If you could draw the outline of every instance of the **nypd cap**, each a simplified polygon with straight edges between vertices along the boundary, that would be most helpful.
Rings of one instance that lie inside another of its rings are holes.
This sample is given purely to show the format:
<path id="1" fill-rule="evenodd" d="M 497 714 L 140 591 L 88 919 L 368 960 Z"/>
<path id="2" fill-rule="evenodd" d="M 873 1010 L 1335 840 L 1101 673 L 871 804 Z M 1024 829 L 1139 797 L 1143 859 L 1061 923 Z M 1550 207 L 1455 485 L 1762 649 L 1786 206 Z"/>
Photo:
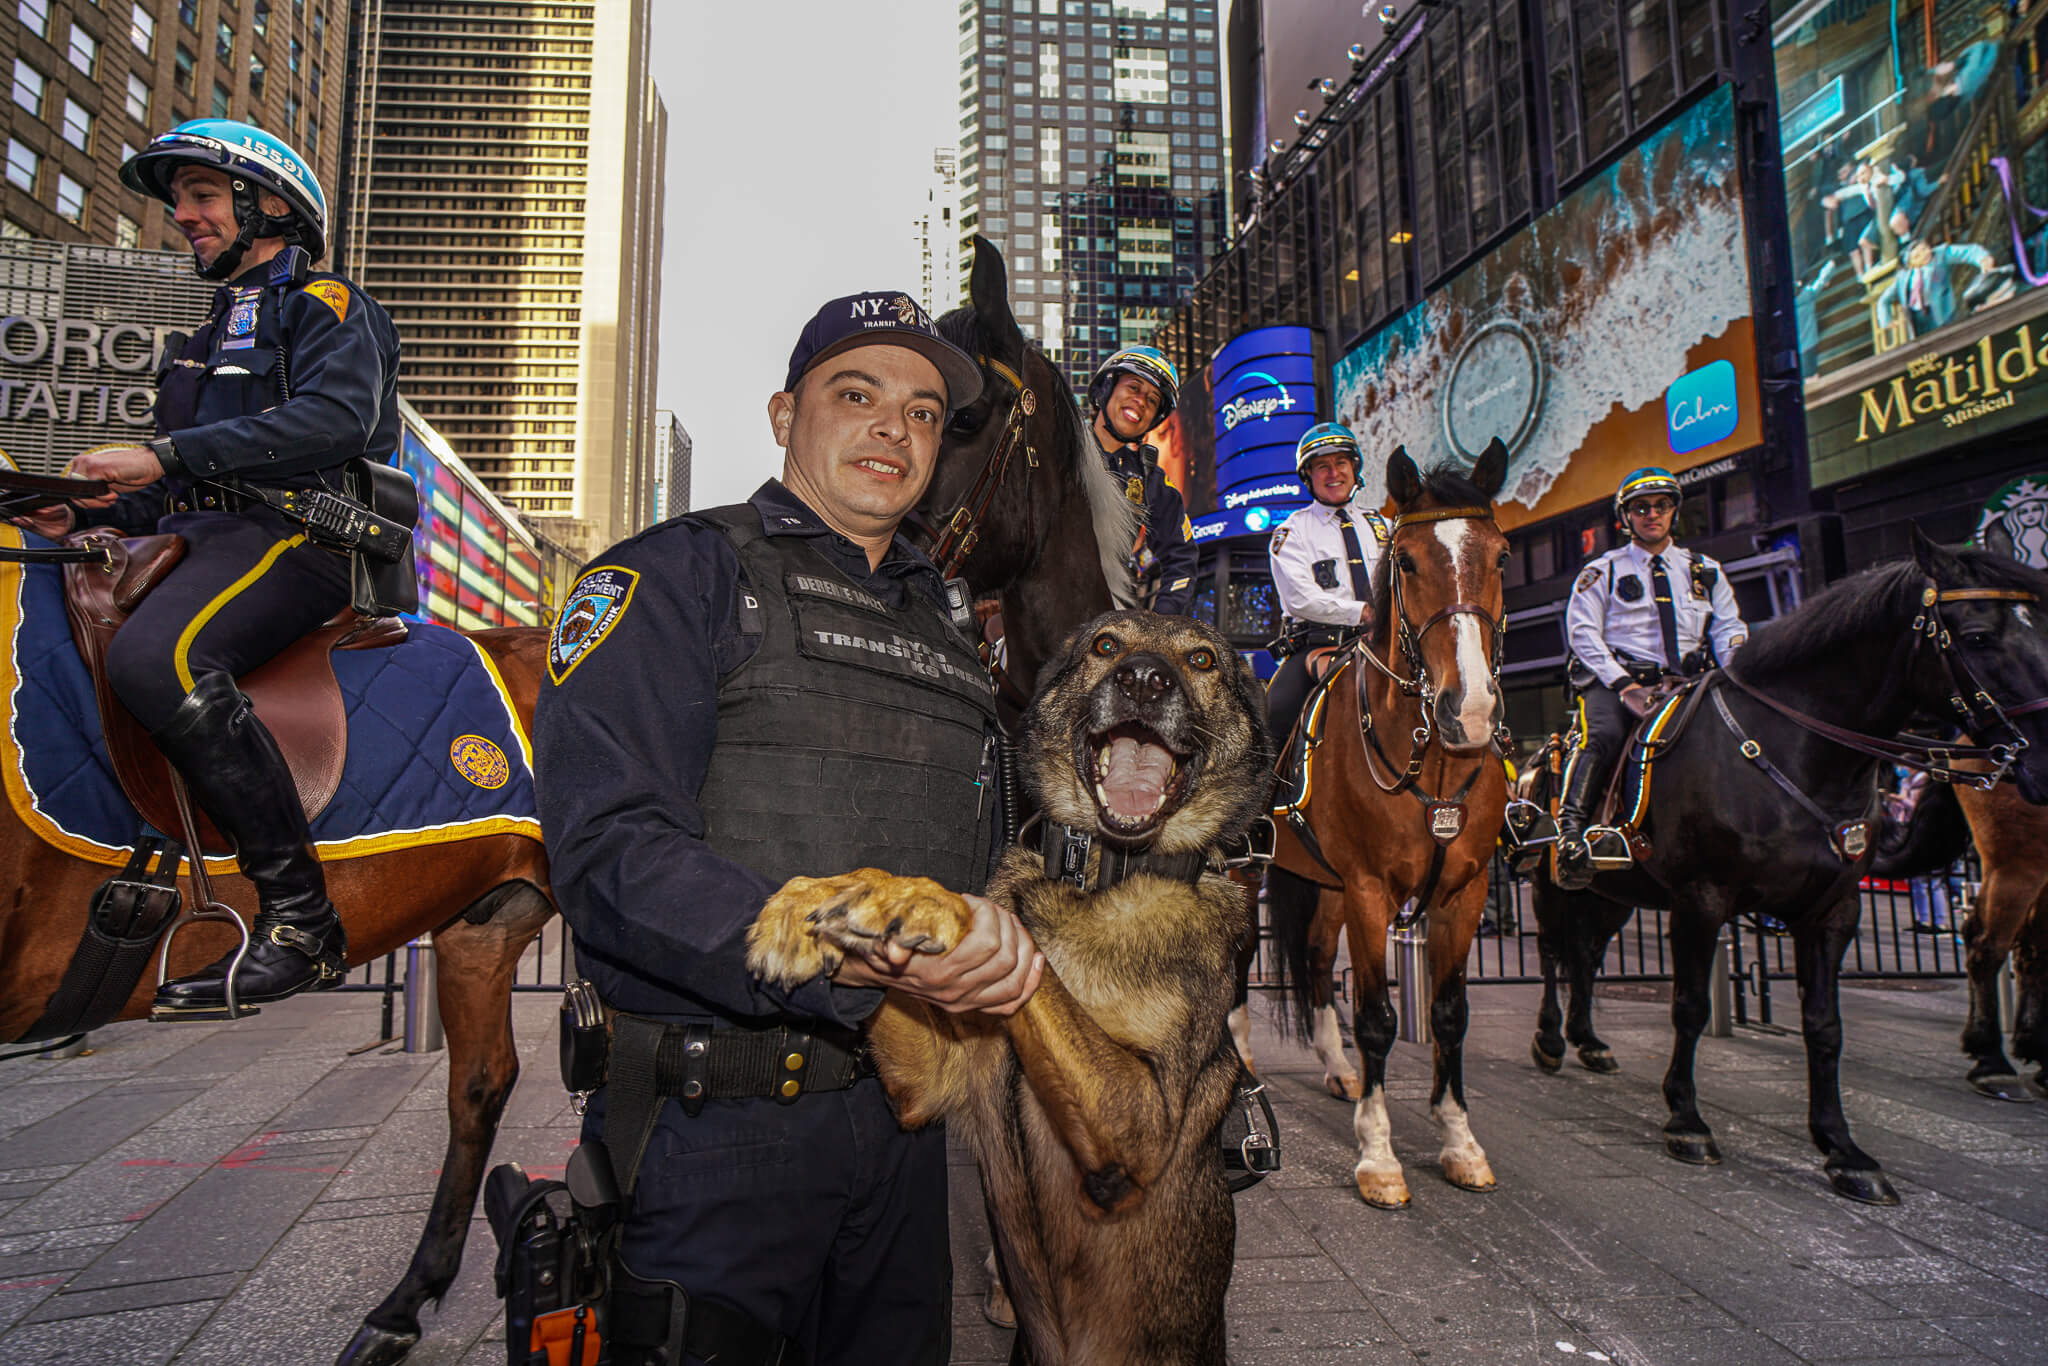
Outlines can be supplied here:
<path id="1" fill-rule="evenodd" d="M 920 353 L 937 368 L 946 386 L 949 409 L 957 411 L 975 400 L 984 385 L 981 370 L 972 357 L 937 333 L 933 320 L 906 291 L 874 291 L 833 299 L 821 307 L 802 331 L 791 354 L 784 391 L 793 392 L 804 374 L 826 358 L 860 346 L 879 344 L 902 346 Z"/>

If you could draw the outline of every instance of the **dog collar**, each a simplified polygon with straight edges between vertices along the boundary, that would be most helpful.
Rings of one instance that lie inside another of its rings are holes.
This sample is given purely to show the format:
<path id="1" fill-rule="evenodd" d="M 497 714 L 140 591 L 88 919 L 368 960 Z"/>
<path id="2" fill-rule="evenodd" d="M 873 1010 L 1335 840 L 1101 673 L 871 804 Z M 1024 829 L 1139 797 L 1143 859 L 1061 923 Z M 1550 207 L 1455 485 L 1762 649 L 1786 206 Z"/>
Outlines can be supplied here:
<path id="1" fill-rule="evenodd" d="M 1068 882 L 1083 891 L 1104 890 L 1141 873 L 1193 884 L 1210 870 L 1210 856 L 1203 850 L 1179 854 L 1157 854 L 1145 850 L 1127 851 L 1100 842 L 1096 876 L 1091 884 L 1088 875 L 1089 854 L 1099 846 L 1094 832 L 1050 820 L 1041 820 L 1038 844 L 1044 860 L 1045 876 L 1051 880 Z"/>

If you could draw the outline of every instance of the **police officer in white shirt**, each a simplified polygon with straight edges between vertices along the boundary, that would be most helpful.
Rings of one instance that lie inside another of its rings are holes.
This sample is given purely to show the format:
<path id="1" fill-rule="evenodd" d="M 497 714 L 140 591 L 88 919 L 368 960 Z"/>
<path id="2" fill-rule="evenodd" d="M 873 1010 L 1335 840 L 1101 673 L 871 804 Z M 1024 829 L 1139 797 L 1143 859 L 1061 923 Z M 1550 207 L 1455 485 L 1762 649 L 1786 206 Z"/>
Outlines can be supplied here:
<path id="1" fill-rule="evenodd" d="M 1333 645 L 1369 622 L 1370 582 L 1388 537 L 1387 523 L 1376 511 L 1352 506 L 1362 458 L 1356 436 L 1341 423 L 1323 423 L 1308 429 L 1297 445 L 1297 471 L 1315 501 L 1294 513 L 1274 531 L 1269 549 L 1271 575 L 1288 625 L 1282 637 L 1289 654 L 1269 686 L 1268 705 L 1275 742 L 1284 744 L 1312 687 L 1308 658 L 1315 647 Z"/>
<path id="2" fill-rule="evenodd" d="M 1575 583 L 1566 613 L 1566 632 L 1572 659 L 1569 679 L 1578 699 L 1581 745 L 1565 775 L 1558 817 L 1558 882 L 1568 889 L 1584 888 L 1593 876 L 1584 830 L 1633 725 L 1648 710 L 1650 689 L 1666 674 L 1689 676 L 1726 662 L 1747 636 L 1728 578 L 1714 560 L 1675 545 L 1671 528 L 1682 494 L 1675 476 L 1660 467 L 1645 467 L 1625 477 L 1615 496 L 1615 509 L 1631 540 L 1588 564 Z"/>

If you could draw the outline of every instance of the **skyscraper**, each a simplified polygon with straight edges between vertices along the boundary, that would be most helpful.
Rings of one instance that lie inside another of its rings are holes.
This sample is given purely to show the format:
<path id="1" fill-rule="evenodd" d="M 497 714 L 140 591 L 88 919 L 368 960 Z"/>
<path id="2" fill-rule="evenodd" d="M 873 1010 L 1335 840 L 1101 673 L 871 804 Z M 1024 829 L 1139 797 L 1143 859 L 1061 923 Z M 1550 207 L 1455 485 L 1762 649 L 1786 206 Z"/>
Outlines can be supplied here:
<path id="1" fill-rule="evenodd" d="M 229 118 L 252 122 L 284 138 L 310 163 L 333 205 L 337 191 L 348 0 L 29 0 L 0 12 L 0 60 L 12 77 L 11 99 L 0 104 L 0 141 L 5 143 L 5 178 L 0 183 L 0 235 L 184 251 L 188 248 L 161 205 L 120 185 L 117 168 L 154 135 L 190 118 Z"/>
<path id="2" fill-rule="evenodd" d="M 970 237 L 978 232 L 1003 248 L 1014 310 L 1023 328 L 1056 356 L 1077 387 L 1119 346 L 1147 342 L 1228 236 L 1229 206 L 1217 8 L 1158 0 L 961 0 L 961 281 L 971 263 Z"/>
<path id="3" fill-rule="evenodd" d="M 692 438 L 671 410 L 661 409 L 655 413 L 654 433 L 657 445 L 656 476 L 659 493 L 655 514 L 656 520 L 665 520 L 689 512 L 691 504 L 691 470 Z"/>
<path id="4" fill-rule="evenodd" d="M 920 305 L 929 313 L 941 313 L 953 306 L 949 260 L 954 248 L 958 202 L 957 151 L 950 145 L 933 150 L 932 175 L 925 204 L 912 225 L 920 256 Z"/>
<path id="5" fill-rule="evenodd" d="M 658 169 L 665 154 L 666 114 L 648 69 L 649 0 L 565 0 L 540 6 L 515 0 L 363 0 L 351 57 L 354 131 L 346 225 L 347 270 L 391 312 L 404 341 L 401 387 L 477 474 L 556 539 L 587 555 L 653 520 L 658 442 L 653 417 L 662 222 Z"/>

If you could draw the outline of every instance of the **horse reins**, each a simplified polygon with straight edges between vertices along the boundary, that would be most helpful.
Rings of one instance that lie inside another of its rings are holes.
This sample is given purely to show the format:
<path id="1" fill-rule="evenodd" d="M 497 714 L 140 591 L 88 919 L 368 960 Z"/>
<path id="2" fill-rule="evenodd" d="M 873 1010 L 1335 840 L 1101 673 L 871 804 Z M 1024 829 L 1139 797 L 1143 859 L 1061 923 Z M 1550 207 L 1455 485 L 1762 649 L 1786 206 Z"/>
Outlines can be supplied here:
<path id="1" fill-rule="evenodd" d="M 1003 433 L 984 461 L 964 499 L 947 520 L 934 545 L 930 558 L 939 566 L 942 578 L 958 577 L 961 566 L 977 544 L 981 527 L 1020 444 L 1032 468 L 1037 466 L 1036 450 L 1023 442 L 1024 421 L 1036 411 L 1037 398 L 1018 372 L 991 356 L 977 356 L 978 361 L 1007 380 L 1017 392 L 1005 419 Z"/>
<path id="2" fill-rule="evenodd" d="M 1929 577 L 1920 594 L 1921 611 L 1912 622 L 1911 650 L 1916 652 L 1923 639 L 1934 645 L 1951 685 L 1950 703 L 1971 735 L 2003 731 L 2009 740 L 1989 745 L 1952 745 L 1870 736 L 1817 718 L 1761 692 L 1725 667 L 1720 674 L 1743 693 L 1813 734 L 1865 755 L 1924 772 L 1942 783 L 1964 782 L 1986 792 L 1998 784 L 2030 744 L 2010 719 L 2048 709 L 2048 697 L 2036 698 L 2009 708 L 2002 707 L 1983 689 L 1955 649 L 1952 633 L 1940 611 L 1940 605 L 1962 601 L 2005 601 L 2027 605 L 2039 601 L 2036 594 L 2027 590 L 1992 588 L 1939 589 Z M 1953 766 L 1956 761 L 1989 763 L 1994 767 L 1983 773 L 1957 771 Z M 1761 756 L 1757 745 L 1743 737 L 1743 754 L 1754 762 Z"/>

